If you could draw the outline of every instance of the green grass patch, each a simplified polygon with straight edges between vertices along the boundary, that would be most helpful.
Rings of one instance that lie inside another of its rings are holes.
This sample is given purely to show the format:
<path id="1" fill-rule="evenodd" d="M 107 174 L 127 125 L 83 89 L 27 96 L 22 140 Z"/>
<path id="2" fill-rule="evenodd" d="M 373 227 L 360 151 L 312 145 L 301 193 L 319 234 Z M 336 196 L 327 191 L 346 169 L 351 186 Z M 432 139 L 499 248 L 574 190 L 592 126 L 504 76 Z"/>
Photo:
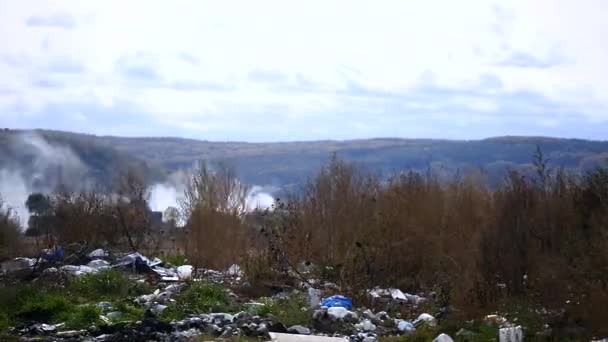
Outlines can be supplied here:
<path id="1" fill-rule="evenodd" d="M 0 333 L 1 333 L 7 330 L 12 325 L 12 321 L 8 314 L 4 312 L 0 312 Z"/>
<path id="2" fill-rule="evenodd" d="M 100 309 L 95 305 L 82 305 L 74 307 L 74 309 L 60 317 L 59 318 L 60 320 L 66 322 L 66 329 L 85 329 L 98 324 L 100 321 L 99 317 L 101 313 Z"/>
<path id="3" fill-rule="evenodd" d="M 191 282 L 180 294 L 175 297 L 176 302 L 168 307 L 163 313 L 161 317 L 168 320 L 175 319 L 181 319 L 190 314 L 195 314 L 217 312 L 227 312 L 235 309 L 235 305 L 228 295 L 225 289 L 218 285 L 204 282 Z"/>
<path id="4" fill-rule="evenodd" d="M 147 284 L 136 282 L 119 270 L 109 270 L 98 273 L 71 278 L 65 289 L 58 289 L 46 284 L 22 284 L 0 287 L 0 333 L 6 332 L 8 328 L 16 324 L 28 322 L 55 323 L 66 322 L 65 329 L 85 329 L 93 325 L 99 324 L 100 309 L 95 305 L 99 302 L 106 300 L 113 302 L 115 309 L 124 313 L 122 320 L 139 320 L 143 316 L 144 310 L 131 303 L 133 297 L 153 292 L 154 288 Z"/>
<path id="5" fill-rule="evenodd" d="M 271 315 L 279 321 L 287 326 L 298 325 L 307 325 L 311 324 L 312 312 L 308 305 L 307 297 L 301 293 L 293 293 L 290 297 L 285 299 L 273 300 L 269 298 L 262 298 L 263 307 L 257 308 L 259 316 Z"/>
<path id="6" fill-rule="evenodd" d="M 121 301 L 113 304 L 113 310 L 122 312 L 124 314 L 120 318 L 114 319 L 113 318 L 113 322 L 117 322 L 136 321 L 142 320 L 144 316 L 145 310 L 143 307 L 134 305 L 131 303 L 125 301 Z"/>
<path id="7" fill-rule="evenodd" d="M 132 297 L 150 293 L 155 289 L 145 283 L 139 283 L 129 278 L 127 274 L 119 270 L 111 269 L 92 274 L 88 274 L 72 278 L 68 286 L 67 291 L 79 298 L 81 302 L 94 301 L 110 300 L 118 298 Z"/>
<path id="8" fill-rule="evenodd" d="M 72 310 L 73 306 L 70 302 L 65 294 L 40 288 L 38 291 L 24 295 L 23 293 L 21 294 L 20 305 L 16 312 L 16 317 L 20 320 L 25 321 L 48 322 L 52 322 L 59 321 L 61 317 Z"/>

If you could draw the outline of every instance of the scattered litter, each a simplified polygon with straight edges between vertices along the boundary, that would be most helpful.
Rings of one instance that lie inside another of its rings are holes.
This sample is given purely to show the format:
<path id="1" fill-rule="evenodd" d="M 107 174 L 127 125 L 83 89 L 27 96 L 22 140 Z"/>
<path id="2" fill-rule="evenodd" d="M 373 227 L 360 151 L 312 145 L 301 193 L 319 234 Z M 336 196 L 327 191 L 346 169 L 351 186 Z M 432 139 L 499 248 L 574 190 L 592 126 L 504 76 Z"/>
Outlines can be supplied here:
<path id="1" fill-rule="evenodd" d="M 45 333 L 49 333 L 53 332 L 62 327 L 66 324 L 64 323 L 60 323 L 58 324 L 53 324 L 55 325 L 49 324 L 37 324 L 32 327 L 33 330 L 38 331 L 44 334 Z"/>
<path id="2" fill-rule="evenodd" d="M 179 266 L 177 269 L 177 275 L 178 279 L 184 281 L 184 280 L 188 280 L 192 278 L 192 274 L 194 269 L 193 266 L 189 265 L 182 265 L 184 266 Z"/>
<path id="3" fill-rule="evenodd" d="M 339 319 L 343 319 L 349 312 L 349 310 L 343 307 L 332 307 L 328 308 L 327 313 L 330 317 L 337 320 Z"/>
<path id="4" fill-rule="evenodd" d="M 102 270 L 109 269 L 111 268 L 110 263 L 104 260 L 100 259 L 96 259 L 91 261 L 87 264 L 87 266 L 98 270 Z"/>
<path id="5" fill-rule="evenodd" d="M 162 264 L 162 260 L 155 258 L 151 260 L 144 256 L 139 253 L 131 253 L 121 258 L 114 266 L 123 267 L 129 266 L 138 272 L 142 272 L 147 273 L 151 271 L 151 268 Z"/>
<path id="6" fill-rule="evenodd" d="M 287 329 L 289 333 L 293 334 L 306 335 L 310 335 L 311 333 L 310 329 L 306 327 L 300 325 L 296 325 L 291 327 L 290 327 Z"/>
<path id="7" fill-rule="evenodd" d="M 313 308 L 317 307 L 321 302 L 321 296 L 322 294 L 321 290 L 315 289 L 309 286 L 308 291 L 308 297 L 309 305 L 312 309 Z"/>
<path id="8" fill-rule="evenodd" d="M 356 325 L 357 329 L 362 330 L 368 332 L 374 331 L 376 330 L 376 326 L 368 319 L 367 319 Z"/>
<path id="9" fill-rule="evenodd" d="M 122 317 L 123 315 L 123 313 L 119 311 L 112 311 L 114 312 L 110 312 L 105 315 L 108 318 L 112 320 L 113 319 L 118 319 Z"/>
<path id="10" fill-rule="evenodd" d="M 25 257 L 20 257 L 14 259 L 5 261 L 0 264 L 0 268 L 3 272 L 11 274 L 12 273 L 16 273 L 26 271 L 30 271 L 32 267 L 36 264 L 36 259 L 24 258 Z"/>
<path id="11" fill-rule="evenodd" d="M 499 342 L 522 342 L 523 340 L 523 331 L 521 326 L 519 326 L 515 327 L 501 328 L 499 331 Z"/>
<path id="12" fill-rule="evenodd" d="M 60 267 L 60 270 L 64 271 L 64 272 L 78 276 L 85 274 L 88 274 L 95 273 L 99 272 L 99 269 L 94 268 L 84 265 L 65 265 Z"/>
<path id="13" fill-rule="evenodd" d="M 322 301 L 321 306 L 330 308 L 337 307 L 341 307 L 345 308 L 349 310 L 352 309 L 353 303 L 352 304 L 352 299 L 339 295 L 335 295 L 325 299 Z"/>
<path id="14" fill-rule="evenodd" d="M 100 302 L 95 305 L 103 312 L 107 312 L 111 310 L 113 306 L 112 305 L 110 302 Z"/>
<path id="15" fill-rule="evenodd" d="M 160 304 L 157 304 L 150 309 L 152 313 L 159 314 L 166 310 L 168 306 Z"/>
<path id="16" fill-rule="evenodd" d="M 44 249 L 41 254 L 41 258 L 47 261 L 54 261 L 63 259 L 64 255 L 64 249 L 60 246 L 55 246 L 53 247 L 48 249 Z"/>
<path id="17" fill-rule="evenodd" d="M 277 333 L 271 332 L 269 334 L 272 342 L 298 342 L 302 341 L 315 342 L 329 342 L 336 341 L 334 342 L 343 341 L 348 341 L 348 339 L 344 337 L 333 337 L 319 336 L 297 335 L 293 334 Z"/>
<path id="18" fill-rule="evenodd" d="M 435 317 L 429 314 L 425 313 L 422 313 L 413 323 L 414 326 L 417 327 L 423 324 L 427 324 L 430 326 L 434 326 L 436 325 L 436 321 Z"/>
<path id="19" fill-rule="evenodd" d="M 442 333 L 433 340 L 433 342 L 454 342 L 452 338 L 449 335 Z"/>
<path id="20" fill-rule="evenodd" d="M 414 326 L 411 322 L 405 321 L 404 322 L 403 320 L 398 322 L 397 327 L 400 332 L 406 332 L 406 333 L 415 331 L 416 330 Z"/>
<path id="21" fill-rule="evenodd" d="M 393 299 L 404 303 L 408 301 L 405 295 L 401 290 L 397 289 L 391 289 L 389 290 Z"/>
<path id="22" fill-rule="evenodd" d="M 92 259 L 98 259 L 105 258 L 109 256 L 109 253 L 106 251 L 102 249 L 96 249 L 88 254 L 88 257 Z"/>
<path id="23" fill-rule="evenodd" d="M 501 316 L 497 315 L 488 315 L 484 318 L 484 322 L 488 324 L 496 326 L 500 328 L 510 327 L 510 324 L 507 319 Z"/>
<path id="24" fill-rule="evenodd" d="M 235 277 L 239 277 L 243 276 L 243 273 L 240 266 L 236 264 L 232 264 L 228 269 L 226 274 L 229 276 Z"/>

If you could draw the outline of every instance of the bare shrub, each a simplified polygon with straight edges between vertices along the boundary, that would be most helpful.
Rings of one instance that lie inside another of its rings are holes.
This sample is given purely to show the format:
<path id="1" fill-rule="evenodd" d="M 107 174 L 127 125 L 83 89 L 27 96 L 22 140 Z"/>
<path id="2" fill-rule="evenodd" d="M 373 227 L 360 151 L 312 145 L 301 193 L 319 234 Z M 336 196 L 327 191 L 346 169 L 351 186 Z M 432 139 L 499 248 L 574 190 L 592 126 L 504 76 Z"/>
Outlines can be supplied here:
<path id="1" fill-rule="evenodd" d="M 206 163 L 201 162 L 189 179 L 181 206 L 182 212 L 187 222 L 186 227 L 189 239 L 186 249 L 189 259 L 194 261 L 198 265 L 209 267 L 226 267 L 239 260 L 246 252 L 247 241 L 249 233 L 242 221 L 246 211 L 246 199 L 250 188 L 239 181 L 234 169 L 221 163 L 215 170 L 211 170 Z"/>
<path id="2" fill-rule="evenodd" d="M 11 208 L 6 206 L 0 195 L 0 260 L 16 256 L 19 252 L 21 247 L 22 237 L 20 223 L 18 218 Z"/>

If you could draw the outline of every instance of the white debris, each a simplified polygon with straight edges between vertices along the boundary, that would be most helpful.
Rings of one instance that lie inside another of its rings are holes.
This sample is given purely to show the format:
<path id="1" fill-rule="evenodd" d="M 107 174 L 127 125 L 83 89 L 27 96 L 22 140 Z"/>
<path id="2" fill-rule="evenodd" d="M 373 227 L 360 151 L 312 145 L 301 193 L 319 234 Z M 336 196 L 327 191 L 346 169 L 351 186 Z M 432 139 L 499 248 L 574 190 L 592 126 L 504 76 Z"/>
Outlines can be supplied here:
<path id="1" fill-rule="evenodd" d="M 442 333 L 433 340 L 433 342 L 454 342 L 452 338 L 449 335 Z"/>
<path id="2" fill-rule="evenodd" d="M 337 320 L 342 319 L 348 315 L 350 311 L 343 307 L 332 307 L 328 308 L 327 313 L 331 318 Z"/>
<path id="3" fill-rule="evenodd" d="M 238 277 L 243 276 L 243 273 L 240 266 L 236 264 L 234 264 L 230 266 L 227 271 L 227 275 L 235 277 Z"/>
<path id="4" fill-rule="evenodd" d="M 104 258 L 109 256 L 109 253 L 106 251 L 102 249 L 97 249 L 88 254 L 88 257 L 94 259 L 99 259 Z"/>
<path id="5" fill-rule="evenodd" d="M 110 263 L 104 260 L 100 259 L 96 259 L 91 261 L 87 264 L 87 266 L 95 269 L 102 270 L 109 269 L 110 267 Z"/>
<path id="6" fill-rule="evenodd" d="M 421 297 L 417 295 L 414 295 L 406 293 L 405 296 L 407 299 L 408 303 L 418 305 L 426 301 L 426 298 Z"/>
<path id="7" fill-rule="evenodd" d="M 399 331 L 404 332 L 412 332 L 416 330 L 413 324 L 407 321 L 402 320 L 398 322 L 397 327 Z"/>
<path id="8" fill-rule="evenodd" d="M 309 306 L 312 308 L 316 307 L 320 304 L 322 295 L 321 290 L 315 289 L 309 286 L 308 290 L 308 294 Z"/>
<path id="9" fill-rule="evenodd" d="M 51 325 L 47 324 L 42 324 L 38 327 L 41 331 L 46 332 L 52 332 L 57 330 L 65 325 L 64 323 L 60 323 L 58 324 Z"/>
<path id="10" fill-rule="evenodd" d="M 521 326 L 519 326 L 515 327 L 501 328 L 499 331 L 499 342 L 522 342 L 523 340 L 523 330 Z"/>
<path id="11" fill-rule="evenodd" d="M 405 295 L 401 290 L 397 289 L 390 289 L 391 296 L 394 300 L 405 303 L 406 302 L 408 301 Z"/>
<path id="12" fill-rule="evenodd" d="M 35 265 L 37 259 L 23 258 L 25 257 L 21 257 L 6 261 L 5 261 L 0 264 L 0 269 L 4 272 L 10 273 L 12 272 L 16 272 L 24 270 L 28 270 Z"/>
<path id="13" fill-rule="evenodd" d="M 158 314 L 163 312 L 168 306 L 160 304 L 157 304 L 150 309 L 152 313 Z"/>
<path id="14" fill-rule="evenodd" d="M 88 274 L 95 273 L 99 272 L 99 269 L 98 269 L 83 265 L 78 266 L 74 265 L 65 265 L 61 267 L 60 266 L 60 270 L 78 276 L 85 274 Z"/>
<path id="15" fill-rule="evenodd" d="M 369 332 L 374 331 L 376 330 L 376 326 L 369 320 L 367 319 L 361 323 L 362 325 L 362 330 Z"/>
<path id="16" fill-rule="evenodd" d="M 297 342 L 302 341 L 311 342 L 315 342 L 317 341 L 322 342 L 326 341 L 329 342 L 333 341 L 340 342 L 348 341 L 348 339 L 344 337 L 331 337 L 321 336 L 303 335 L 276 333 L 271 332 L 269 334 L 272 342 Z"/>
<path id="17" fill-rule="evenodd" d="M 430 326 L 434 326 L 436 325 L 436 321 L 435 317 L 429 314 L 425 313 L 423 313 L 413 322 L 414 326 L 417 326 L 424 323 L 429 325 Z"/>
<path id="18" fill-rule="evenodd" d="M 493 325 L 500 327 L 498 328 L 503 328 L 510 327 L 510 324 L 507 319 L 501 316 L 497 315 L 488 315 L 484 318 L 484 322 Z"/>
<path id="19" fill-rule="evenodd" d="M 192 274 L 194 269 L 193 266 L 189 265 L 182 265 L 184 266 L 179 266 L 177 269 L 177 276 L 181 281 L 187 280 L 192 278 Z"/>

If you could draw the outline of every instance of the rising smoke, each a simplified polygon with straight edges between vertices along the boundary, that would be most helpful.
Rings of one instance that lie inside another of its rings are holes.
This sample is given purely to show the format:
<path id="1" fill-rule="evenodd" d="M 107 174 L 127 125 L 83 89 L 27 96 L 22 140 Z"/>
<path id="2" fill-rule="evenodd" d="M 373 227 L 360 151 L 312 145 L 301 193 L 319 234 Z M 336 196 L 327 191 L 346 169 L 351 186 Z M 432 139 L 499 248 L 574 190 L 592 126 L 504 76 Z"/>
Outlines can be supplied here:
<path id="1" fill-rule="evenodd" d="M 190 170 L 180 170 L 169 175 L 164 183 L 157 183 L 150 187 L 150 193 L 149 202 L 150 208 L 154 211 L 164 212 L 167 208 L 179 208 L 186 187 L 187 181 L 190 176 Z M 271 195 L 278 190 L 273 187 L 256 185 L 251 187 L 247 196 L 246 203 L 247 210 L 252 211 L 256 209 L 269 209 L 274 203 L 274 197 Z"/>
<path id="2" fill-rule="evenodd" d="M 39 135 L 32 133 L 13 134 L 9 139 L 6 148 L 12 158 L 4 157 L 0 166 L 0 193 L 7 205 L 11 207 L 18 215 L 22 225 L 26 225 L 29 218 L 29 214 L 25 206 L 25 202 L 30 193 L 35 192 L 47 193 L 53 191 L 57 186 L 61 179 L 77 180 L 74 185 L 79 188 L 87 186 L 86 175 L 87 169 L 85 165 L 69 147 L 52 145 Z"/>
<path id="3" fill-rule="evenodd" d="M 7 149 L 12 158 L 0 158 L 0 194 L 5 203 L 15 211 L 19 217 L 22 225 L 26 226 L 29 219 L 29 213 L 24 205 L 28 197 L 32 192 L 50 193 L 55 190 L 61 181 L 68 181 L 69 188 L 76 191 L 93 189 L 95 185 L 87 176 L 90 171 L 84 162 L 68 146 L 51 144 L 45 139 L 36 133 L 22 133 L 14 135 L 9 139 Z M 169 207 L 179 207 L 179 202 L 184 192 L 188 177 L 189 171 L 177 171 L 168 176 L 162 183 L 153 184 L 150 188 L 149 204 L 152 211 L 164 212 Z M 268 208 L 273 204 L 274 200 L 271 194 L 274 189 L 260 186 L 252 186 L 247 199 L 247 208 L 251 210 L 258 208 Z"/>

